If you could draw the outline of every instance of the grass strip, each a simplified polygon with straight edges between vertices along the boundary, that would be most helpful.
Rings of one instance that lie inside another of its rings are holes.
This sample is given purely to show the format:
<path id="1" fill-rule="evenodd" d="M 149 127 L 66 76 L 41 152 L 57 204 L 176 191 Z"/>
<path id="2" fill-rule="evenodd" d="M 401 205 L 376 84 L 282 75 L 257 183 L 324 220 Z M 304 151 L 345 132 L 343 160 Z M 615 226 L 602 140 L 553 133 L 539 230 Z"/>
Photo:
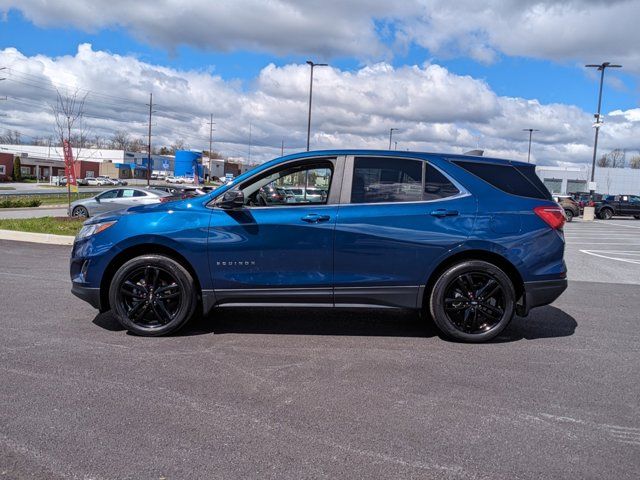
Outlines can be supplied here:
<path id="1" fill-rule="evenodd" d="M 81 219 L 65 217 L 44 217 L 42 218 L 16 219 L 0 219 L 0 229 L 36 233 L 40 233 L 75 236 L 82 226 L 83 220 Z"/>

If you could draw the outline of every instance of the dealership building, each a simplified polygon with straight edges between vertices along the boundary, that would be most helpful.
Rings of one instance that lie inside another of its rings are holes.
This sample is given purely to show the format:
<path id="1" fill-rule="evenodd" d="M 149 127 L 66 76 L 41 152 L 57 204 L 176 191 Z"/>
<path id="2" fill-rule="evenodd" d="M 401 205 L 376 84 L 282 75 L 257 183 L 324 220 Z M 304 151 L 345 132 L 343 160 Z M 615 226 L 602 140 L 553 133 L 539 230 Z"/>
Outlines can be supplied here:
<path id="1" fill-rule="evenodd" d="M 550 192 L 558 194 L 589 192 L 589 182 L 591 175 L 591 166 L 584 165 L 579 167 L 562 167 L 540 166 L 536 167 L 536 172 Z M 597 193 L 613 195 L 624 194 L 640 195 L 640 169 L 596 167 L 594 179 Z"/>
<path id="2" fill-rule="evenodd" d="M 100 176 L 123 179 L 147 179 L 149 157 L 146 152 L 130 152 L 121 150 L 88 148 L 74 149 L 74 153 L 77 178 L 90 178 Z M 61 147 L 24 145 L 0 145 L 0 181 L 9 181 L 13 176 L 14 157 L 20 157 L 21 173 L 23 177 L 34 178 L 43 181 L 49 181 L 51 177 L 64 177 L 64 155 Z M 162 155 L 151 155 L 151 173 L 156 175 L 193 176 L 196 168 L 201 177 L 224 177 L 225 173 L 231 173 L 235 176 L 247 170 L 248 166 L 241 161 L 226 161 L 219 159 L 202 158 L 202 153 L 198 151 L 176 151 L 176 156 Z"/>

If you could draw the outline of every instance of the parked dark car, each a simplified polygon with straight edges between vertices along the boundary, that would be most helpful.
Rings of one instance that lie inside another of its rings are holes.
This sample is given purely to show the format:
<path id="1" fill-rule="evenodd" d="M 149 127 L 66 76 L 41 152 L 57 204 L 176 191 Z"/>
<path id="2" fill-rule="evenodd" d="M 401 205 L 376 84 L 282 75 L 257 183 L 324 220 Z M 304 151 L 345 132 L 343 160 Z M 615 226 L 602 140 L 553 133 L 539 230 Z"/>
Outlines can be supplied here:
<path id="1" fill-rule="evenodd" d="M 516 314 L 526 316 L 531 308 L 551 303 L 567 288 L 563 227 L 566 217 L 535 173 L 533 164 L 463 155 L 389 151 L 334 150 L 298 153 L 262 164 L 209 194 L 169 203 L 141 206 L 100 216 L 86 222 L 74 242 L 70 268 L 73 293 L 102 311 L 111 309 L 125 328 L 140 335 L 157 336 L 177 331 L 198 313 L 206 315 L 220 307 L 251 305 L 413 309 L 429 315 L 444 335 L 461 341 L 482 342 L 498 336 Z M 298 178 L 312 179 L 328 193 L 316 202 L 256 204 L 256 195 L 266 187 L 294 184 Z M 379 186 L 384 184 L 384 197 L 380 196 Z"/>
<path id="2" fill-rule="evenodd" d="M 640 219 L 640 196 L 636 195 L 610 195 L 603 198 L 602 201 L 596 203 L 596 207 L 595 211 L 596 215 L 599 219 L 607 220 L 612 218 L 614 216 L 633 216 L 637 219 Z"/>
<path id="3" fill-rule="evenodd" d="M 574 217 L 578 217 L 580 214 L 580 209 L 579 205 L 571 196 L 567 195 L 554 195 L 553 200 L 557 202 L 564 210 L 567 221 L 570 222 L 572 221 Z"/>
<path id="4" fill-rule="evenodd" d="M 256 205 L 265 206 L 272 204 L 277 204 L 292 203 L 293 195 L 287 192 L 285 188 L 272 185 L 268 185 L 261 188 L 257 193 L 255 197 L 255 201 Z"/>

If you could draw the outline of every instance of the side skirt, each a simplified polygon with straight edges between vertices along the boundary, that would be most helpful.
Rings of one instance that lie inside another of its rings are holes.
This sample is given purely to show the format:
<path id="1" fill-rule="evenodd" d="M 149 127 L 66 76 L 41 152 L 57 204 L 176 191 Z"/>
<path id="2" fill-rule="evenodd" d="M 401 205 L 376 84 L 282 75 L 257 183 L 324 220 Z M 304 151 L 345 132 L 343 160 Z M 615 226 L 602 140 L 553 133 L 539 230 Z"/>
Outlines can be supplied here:
<path id="1" fill-rule="evenodd" d="M 239 307 L 262 306 L 285 307 L 327 307 L 350 308 L 382 308 L 421 309 L 424 286 L 383 286 L 379 287 L 295 288 L 237 289 L 202 290 L 203 313 L 208 313 L 213 307 Z"/>

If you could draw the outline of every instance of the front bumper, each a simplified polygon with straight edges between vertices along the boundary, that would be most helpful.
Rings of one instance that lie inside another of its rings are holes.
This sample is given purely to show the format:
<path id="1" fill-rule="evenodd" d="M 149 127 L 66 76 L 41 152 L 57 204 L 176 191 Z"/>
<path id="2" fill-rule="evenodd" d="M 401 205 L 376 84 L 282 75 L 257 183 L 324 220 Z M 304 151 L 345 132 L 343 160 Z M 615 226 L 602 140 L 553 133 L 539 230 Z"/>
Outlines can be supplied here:
<path id="1" fill-rule="evenodd" d="M 524 282 L 524 314 L 526 315 L 533 308 L 549 304 L 556 300 L 566 289 L 568 284 L 566 279 L 559 279 L 555 280 L 538 281 L 528 282 Z"/>
<path id="2" fill-rule="evenodd" d="M 85 287 L 76 283 L 72 283 L 72 287 L 71 292 L 77 297 L 85 301 L 95 308 L 101 311 L 100 289 L 98 288 Z"/>

